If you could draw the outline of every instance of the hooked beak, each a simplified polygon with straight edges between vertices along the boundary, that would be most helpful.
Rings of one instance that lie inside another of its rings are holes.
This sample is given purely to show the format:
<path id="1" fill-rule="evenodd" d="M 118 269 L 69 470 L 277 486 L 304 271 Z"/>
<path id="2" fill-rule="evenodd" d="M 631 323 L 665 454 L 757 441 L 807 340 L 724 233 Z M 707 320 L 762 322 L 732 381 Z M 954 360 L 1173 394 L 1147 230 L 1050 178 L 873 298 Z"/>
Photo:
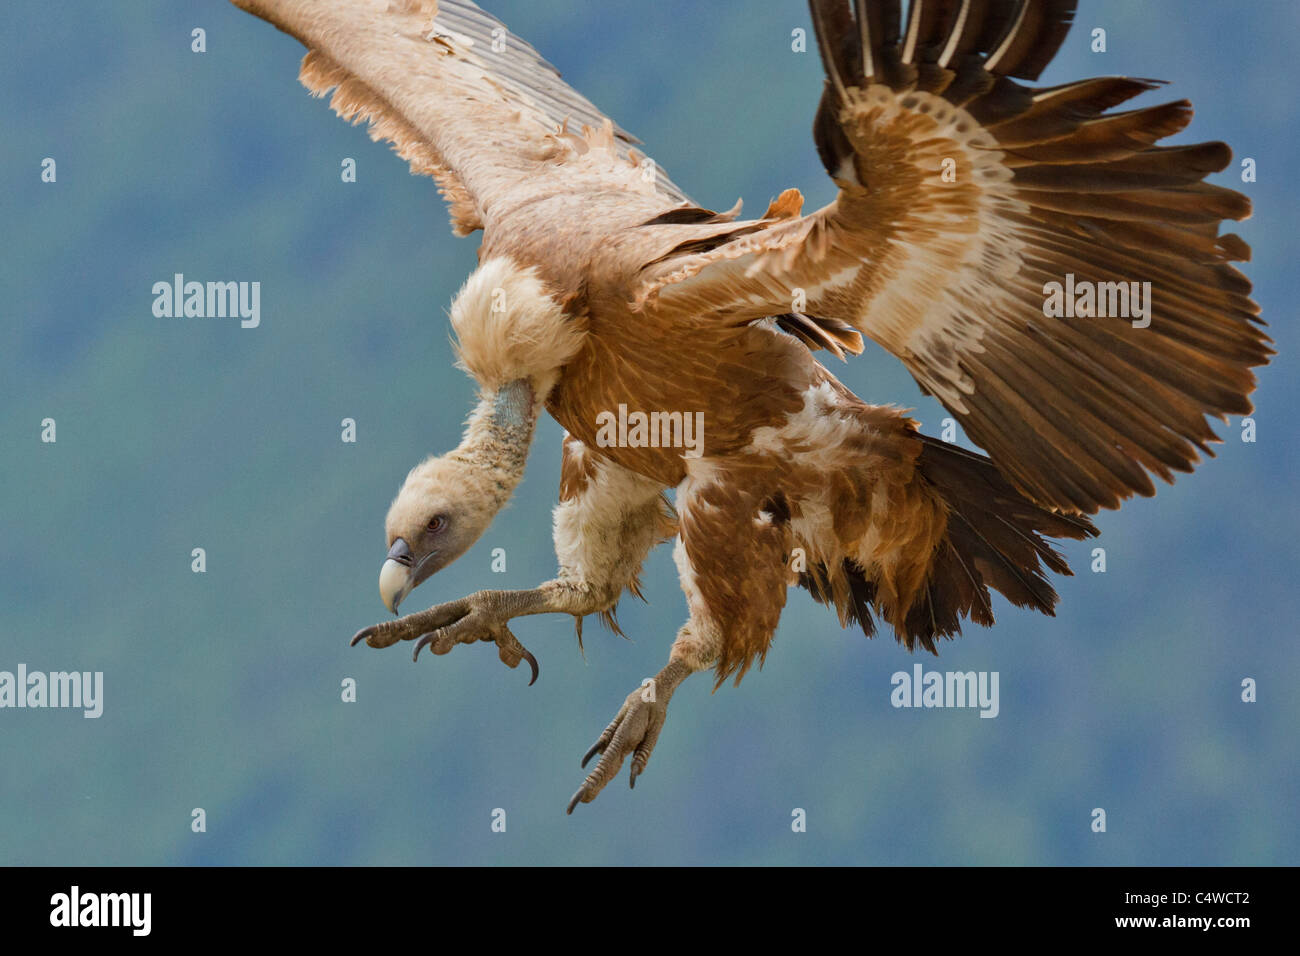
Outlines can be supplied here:
<path id="1" fill-rule="evenodd" d="M 414 573 L 414 558 L 406 541 L 399 537 L 394 541 L 382 566 L 379 578 L 379 587 L 381 598 L 388 611 L 396 614 L 400 603 L 414 587 L 417 582 Z"/>

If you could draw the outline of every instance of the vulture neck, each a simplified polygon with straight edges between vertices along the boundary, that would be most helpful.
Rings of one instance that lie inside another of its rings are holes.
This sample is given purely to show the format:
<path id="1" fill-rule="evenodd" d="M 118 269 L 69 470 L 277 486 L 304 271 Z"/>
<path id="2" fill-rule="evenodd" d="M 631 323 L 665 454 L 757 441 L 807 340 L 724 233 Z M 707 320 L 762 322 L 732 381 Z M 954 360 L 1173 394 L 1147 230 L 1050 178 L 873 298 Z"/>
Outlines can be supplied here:
<path id="1" fill-rule="evenodd" d="M 497 388 L 483 390 L 460 445 L 445 457 L 471 466 L 491 479 L 484 485 L 491 496 L 494 512 L 504 506 L 522 478 L 537 419 L 545 400 L 526 378 L 507 383 Z"/>

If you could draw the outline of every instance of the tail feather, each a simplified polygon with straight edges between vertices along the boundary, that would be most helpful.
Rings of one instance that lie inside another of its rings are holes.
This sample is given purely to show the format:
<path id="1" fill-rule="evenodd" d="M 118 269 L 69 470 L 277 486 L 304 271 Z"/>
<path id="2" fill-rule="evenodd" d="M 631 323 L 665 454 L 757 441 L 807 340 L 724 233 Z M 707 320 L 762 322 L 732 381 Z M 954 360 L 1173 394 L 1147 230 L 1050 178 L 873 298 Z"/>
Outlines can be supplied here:
<path id="1" fill-rule="evenodd" d="M 817 602 L 836 607 L 843 626 L 858 625 L 869 639 L 877 632 L 873 612 L 890 622 L 900 643 L 912 651 L 917 645 L 936 654 L 936 640 L 960 635 L 963 620 L 987 627 L 995 623 L 990 588 L 1015 605 L 1053 616 L 1058 596 L 1046 575 L 1072 573 L 1064 557 L 1050 544 L 1050 538 L 1082 540 L 1098 534 L 1088 517 L 1048 510 L 1025 498 L 1004 478 L 987 457 L 927 436 L 915 435 L 921 444 L 916 473 L 942 501 L 947 514 L 946 529 L 934 552 L 924 582 L 905 607 L 884 606 L 878 599 L 879 590 L 871 572 L 848 558 L 837 568 L 815 565 L 800 575 L 799 582 Z"/>
<path id="2" fill-rule="evenodd" d="M 1099 533 L 1090 520 L 1080 516 L 1055 512 L 1038 506 L 1016 491 L 986 457 L 933 438 L 918 436 L 923 444 L 917 471 L 945 501 L 949 511 L 946 535 L 935 556 L 925 590 L 909 610 L 898 638 L 910 649 L 917 643 L 934 653 L 934 638 L 958 635 L 963 617 L 985 627 L 994 624 L 989 588 L 997 591 L 1013 604 L 1053 615 L 1058 597 L 1046 573 L 1072 574 L 1063 556 L 1049 543 L 1048 538 L 1085 539 Z"/>

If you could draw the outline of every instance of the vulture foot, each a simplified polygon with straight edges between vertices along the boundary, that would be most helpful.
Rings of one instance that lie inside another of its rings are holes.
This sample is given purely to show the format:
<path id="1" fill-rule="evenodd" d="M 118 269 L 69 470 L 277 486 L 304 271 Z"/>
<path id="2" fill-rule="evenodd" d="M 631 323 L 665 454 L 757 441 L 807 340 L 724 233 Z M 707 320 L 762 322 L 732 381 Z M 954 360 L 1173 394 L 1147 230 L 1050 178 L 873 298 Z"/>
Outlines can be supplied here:
<path id="1" fill-rule="evenodd" d="M 511 617 L 510 592 L 484 591 L 419 612 L 362 629 L 351 640 L 353 646 L 364 640 L 369 646 L 379 648 L 390 646 L 402 640 L 417 640 L 412 659 L 417 660 L 422 649 L 428 646 L 434 655 L 447 654 L 454 646 L 482 641 L 491 641 L 497 644 L 500 659 L 513 669 L 523 660 L 528 660 L 532 673 L 529 686 L 537 680 L 538 666 L 535 658 L 518 640 L 506 624 Z"/>
<path id="2" fill-rule="evenodd" d="M 644 771 L 665 721 L 668 702 L 677 686 L 691 671 L 679 662 L 671 662 L 652 680 L 648 680 L 627 697 L 617 714 L 583 758 L 581 765 L 584 769 L 593 756 L 600 754 L 600 760 L 570 801 L 566 813 L 571 814 L 578 803 L 591 803 L 610 780 L 617 776 L 626 755 L 632 754 L 629 783 L 634 788 L 636 778 Z"/>

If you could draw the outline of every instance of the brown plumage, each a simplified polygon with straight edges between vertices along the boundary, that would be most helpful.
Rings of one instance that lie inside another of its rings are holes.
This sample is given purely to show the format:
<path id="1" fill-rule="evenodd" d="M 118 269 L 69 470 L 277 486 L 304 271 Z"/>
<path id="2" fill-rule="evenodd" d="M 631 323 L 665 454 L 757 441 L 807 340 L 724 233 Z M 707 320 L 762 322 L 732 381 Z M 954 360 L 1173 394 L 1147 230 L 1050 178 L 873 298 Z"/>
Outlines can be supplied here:
<path id="1" fill-rule="evenodd" d="M 506 627 L 511 617 L 546 612 L 611 615 L 651 547 L 671 536 L 690 612 L 649 700 L 636 690 L 589 754 L 602 757 L 572 802 L 592 800 L 630 754 L 634 781 L 653 749 L 671 692 L 688 673 L 712 666 L 718 683 L 764 660 L 792 583 L 871 635 L 880 617 L 909 649 L 959 634 L 962 621 L 992 625 L 991 593 L 1050 615 L 1057 599 L 1046 574 L 1070 572 L 1048 540 L 1095 535 L 1087 516 L 1190 470 L 1216 439 L 1205 418 L 1250 412 L 1253 373 L 1271 355 L 1246 278 L 1232 265 L 1250 249 L 1219 222 L 1249 215 L 1245 197 L 1202 180 L 1231 161 L 1224 143 L 1158 147 L 1192 119 L 1187 102 L 1114 112 L 1156 82 L 1112 76 L 1045 88 L 1028 87 L 1059 49 L 1074 16 L 1075 0 L 911 0 L 812 0 L 813 22 L 828 80 L 813 122 L 814 144 L 840 192 L 830 205 L 804 216 L 799 191 L 787 190 L 754 221 L 697 206 L 530 48 L 467 0 L 360 0 L 318 5 L 296 0 L 234 0 L 304 42 L 303 82 L 348 119 L 362 120 L 444 191 L 457 234 L 483 229 L 480 265 L 452 306 L 463 363 L 483 389 L 462 448 L 415 468 L 390 509 L 382 594 L 392 609 L 416 585 L 467 549 L 518 482 L 536 418 L 544 408 L 567 429 L 555 530 L 559 575 L 529 592 L 484 592 L 360 632 L 373 647 L 409 638 L 442 654 L 458 643 L 492 639 L 511 667 L 530 657 Z M 818 362 L 813 352 L 860 353 L 864 334 L 897 356 L 991 458 L 922 436 L 901 411 L 860 401 Z M 1096 291 L 1090 315 L 1049 316 L 1053 287 L 1078 280 Z M 1150 284 L 1146 324 L 1127 313 L 1132 282 Z M 653 442 L 621 420 L 612 442 L 612 417 L 630 410 L 652 424 Z M 676 487 L 675 514 L 663 495 Z"/>

